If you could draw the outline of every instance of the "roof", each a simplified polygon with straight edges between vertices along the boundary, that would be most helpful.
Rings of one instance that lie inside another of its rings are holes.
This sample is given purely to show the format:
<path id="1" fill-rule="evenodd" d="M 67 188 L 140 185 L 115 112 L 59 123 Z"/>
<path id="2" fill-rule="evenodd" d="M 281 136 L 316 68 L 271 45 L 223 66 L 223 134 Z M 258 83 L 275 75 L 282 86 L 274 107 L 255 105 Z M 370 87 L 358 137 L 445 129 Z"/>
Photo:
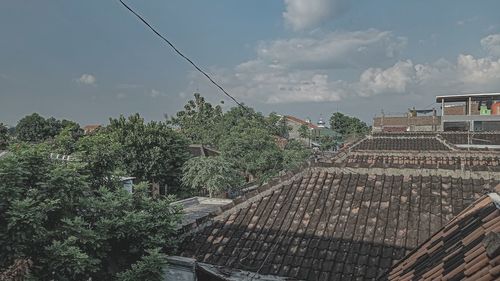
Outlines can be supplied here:
<path id="1" fill-rule="evenodd" d="M 398 263 L 381 279 L 386 280 L 485 280 L 500 280 L 500 197 L 496 192 L 479 199 L 448 223 L 420 246 Z"/>
<path id="2" fill-rule="evenodd" d="M 195 157 L 206 156 L 204 157 L 216 156 L 220 155 L 220 152 L 214 149 L 206 147 L 206 146 L 199 144 L 193 144 L 189 145 L 188 149 L 192 156 Z"/>
<path id="3" fill-rule="evenodd" d="M 469 96 L 470 97 L 479 98 L 486 98 L 495 97 L 499 99 L 500 99 L 500 93 L 475 93 L 471 94 L 458 94 L 452 95 L 436 96 L 436 102 L 441 103 L 444 99 L 444 102 L 463 102 L 468 101 Z"/>
<path id="4" fill-rule="evenodd" d="M 384 117 L 373 117 L 373 127 L 381 127 L 383 118 L 383 126 L 409 126 L 413 125 L 418 126 L 424 126 L 441 125 L 441 116 L 425 116 L 407 117 L 388 116 Z"/>
<path id="5" fill-rule="evenodd" d="M 307 125 L 309 128 L 313 128 L 315 129 L 319 128 L 318 126 L 310 122 L 307 122 L 303 120 L 293 116 L 286 115 L 285 118 L 289 120 L 303 125 Z"/>
<path id="6" fill-rule="evenodd" d="M 434 136 L 423 136 L 403 137 L 387 137 L 383 136 L 379 137 L 367 138 L 364 140 L 353 149 L 357 150 L 393 150 L 424 151 L 445 151 L 451 149 L 444 144 Z"/>
<path id="7" fill-rule="evenodd" d="M 83 127 L 84 133 L 89 134 L 87 133 L 91 133 L 98 129 L 102 127 L 100 124 L 89 124 L 91 125 L 87 125 Z"/>
<path id="8" fill-rule="evenodd" d="M 394 168 L 427 169 L 435 169 L 463 171 L 483 171 L 500 172 L 500 154 L 474 155 L 447 154 L 445 155 L 431 155 L 422 153 L 414 154 L 408 154 L 410 153 L 392 155 L 388 153 L 359 153 L 348 155 L 342 163 L 337 163 L 339 167 L 345 166 L 351 168 Z"/>
<path id="9" fill-rule="evenodd" d="M 292 181 L 286 182 L 231 209 L 216 218 L 213 223 L 186 238 L 181 246 L 183 256 L 195 258 L 199 262 L 236 268 L 266 275 L 274 275 L 307 280 L 373 280 L 391 267 L 394 263 L 423 242 L 482 194 L 484 190 L 490 190 L 492 183 L 481 179 L 475 180 L 436 176 L 392 176 L 327 172 L 322 170 L 298 174 Z"/>
<path id="10" fill-rule="evenodd" d="M 174 202 L 174 204 L 177 204 L 181 206 L 183 210 L 183 214 L 182 218 L 181 227 L 184 227 L 190 224 L 196 223 L 197 220 L 220 213 L 223 208 L 227 208 L 228 204 L 232 206 L 232 200 L 228 199 L 211 198 L 203 197 L 193 197 Z"/>

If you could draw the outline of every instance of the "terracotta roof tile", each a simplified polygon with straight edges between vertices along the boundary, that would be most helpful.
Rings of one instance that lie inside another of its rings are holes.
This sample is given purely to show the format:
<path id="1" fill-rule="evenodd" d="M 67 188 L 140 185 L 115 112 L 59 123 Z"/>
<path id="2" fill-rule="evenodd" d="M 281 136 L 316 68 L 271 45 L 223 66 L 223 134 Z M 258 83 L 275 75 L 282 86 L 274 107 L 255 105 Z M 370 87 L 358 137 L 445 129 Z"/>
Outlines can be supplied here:
<path id="1" fill-rule="evenodd" d="M 424 243 L 399 262 L 383 276 L 380 280 L 401 280 L 405 278 L 411 273 L 413 279 L 426 280 L 438 279 L 443 280 L 498 280 L 500 271 L 497 267 L 500 251 L 500 236 L 500 220 L 498 220 L 500 213 L 491 196 L 483 196 L 461 212 L 445 226 Z M 430 248 L 428 243 L 433 241 L 442 241 L 443 243 L 435 244 Z"/>
<path id="2" fill-rule="evenodd" d="M 433 240 L 427 240 L 436 231 L 440 230 L 451 216 L 457 216 L 466 205 L 465 200 L 473 201 L 476 196 L 480 196 L 484 188 L 490 186 L 488 181 L 432 176 L 394 176 L 322 172 L 304 172 L 303 176 L 264 195 L 246 207 L 232 210 L 233 213 L 221 217 L 211 225 L 185 239 L 182 248 L 182 255 L 195 258 L 201 262 L 227 266 L 255 272 L 307 280 L 373 280 L 388 269 L 408 252 L 424 242 L 427 250 L 409 257 L 412 262 L 424 261 L 445 247 L 450 248 L 448 254 L 454 252 L 461 253 L 461 249 L 456 246 L 465 232 L 476 236 L 477 221 L 471 220 L 461 227 L 449 227 Z M 405 264 L 400 264 L 394 276 L 406 277 L 419 276 L 430 271 L 412 268 L 408 271 Z M 428 274 L 438 275 L 447 273 L 449 266 L 436 269 Z M 467 244 L 467 252 L 477 246 L 477 239 Z M 447 262 L 454 265 L 457 261 L 451 256 Z M 485 214 L 482 218 L 495 219 Z"/>

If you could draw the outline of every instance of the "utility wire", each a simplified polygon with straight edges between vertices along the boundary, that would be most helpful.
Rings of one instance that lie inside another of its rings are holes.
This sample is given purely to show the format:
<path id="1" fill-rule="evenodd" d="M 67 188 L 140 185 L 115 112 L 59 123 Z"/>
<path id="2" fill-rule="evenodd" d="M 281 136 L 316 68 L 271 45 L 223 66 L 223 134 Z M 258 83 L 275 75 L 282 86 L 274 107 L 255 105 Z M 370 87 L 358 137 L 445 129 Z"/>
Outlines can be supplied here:
<path id="1" fill-rule="evenodd" d="M 187 61 L 198 71 L 203 74 L 206 78 L 239 106 L 245 109 L 247 108 L 239 102 L 231 95 L 219 84 L 208 74 L 204 71 L 189 58 L 185 55 L 170 42 L 166 37 L 161 34 L 153 27 L 140 15 L 136 12 L 129 6 L 121 0 L 118 1 L 141 21 L 151 30 L 159 37 L 169 45 L 176 53 Z"/>

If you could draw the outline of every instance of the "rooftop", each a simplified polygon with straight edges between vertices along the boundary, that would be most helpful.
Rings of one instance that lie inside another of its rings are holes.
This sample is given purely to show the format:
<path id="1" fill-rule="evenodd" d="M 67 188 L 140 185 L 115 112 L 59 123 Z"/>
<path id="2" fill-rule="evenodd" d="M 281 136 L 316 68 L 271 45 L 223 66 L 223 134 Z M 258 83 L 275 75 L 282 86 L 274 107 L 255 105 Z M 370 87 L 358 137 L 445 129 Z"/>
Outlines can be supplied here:
<path id="1" fill-rule="evenodd" d="M 458 94 L 452 95 L 436 96 L 436 101 L 437 103 L 441 103 L 442 101 L 447 102 L 464 102 L 468 101 L 469 97 L 478 98 L 488 98 L 495 97 L 500 99 L 500 93 L 473 93 L 471 94 Z"/>
<path id="2" fill-rule="evenodd" d="M 500 197 L 496 192 L 480 198 L 462 212 L 411 253 L 394 266 L 381 280 L 483 280 L 500 280 Z"/>
<path id="3" fill-rule="evenodd" d="M 181 248 L 183 256 L 194 258 L 199 262 L 236 268 L 266 275 L 274 275 L 309 280 L 372 280 L 390 268 L 394 262 L 400 259 L 423 242 L 486 191 L 490 191 L 493 182 L 480 179 L 476 180 L 446 177 L 414 177 L 340 173 L 316 171 L 302 173 L 291 181 L 278 186 L 268 193 L 263 193 L 215 218 L 213 223 L 186 238 Z"/>

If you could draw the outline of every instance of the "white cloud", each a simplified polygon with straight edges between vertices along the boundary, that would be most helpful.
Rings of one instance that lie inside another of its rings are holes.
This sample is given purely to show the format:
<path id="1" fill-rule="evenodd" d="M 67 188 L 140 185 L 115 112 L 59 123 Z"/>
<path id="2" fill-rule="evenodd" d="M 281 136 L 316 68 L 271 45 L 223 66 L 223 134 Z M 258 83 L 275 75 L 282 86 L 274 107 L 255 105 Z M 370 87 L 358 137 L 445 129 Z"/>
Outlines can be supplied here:
<path id="1" fill-rule="evenodd" d="M 152 89 L 149 94 L 150 97 L 154 98 L 163 97 L 167 96 L 167 94 L 156 89 Z"/>
<path id="2" fill-rule="evenodd" d="M 370 68 L 366 70 L 361 74 L 358 85 L 360 89 L 358 93 L 362 96 L 369 96 L 377 94 L 392 93 L 405 93 L 407 89 L 408 84 L 415 80 L 416 74 L 416 70 L 411 60 L 399 61 L 395 64 L 387 69 L 375 68 Z"/>
<path id="3" fill-rule="evenodd" d="M 500 83 L 500 59 L 496 60 L 491 58 L 480 58 L 476 59 L 471 55 L 460 55 L 457 60 L 457 70 L 459 78 L 462 82 L 470 84 L 481 84 L 486 86 Z"/>
<path id="4" fill-rule="evenodd" d="M 500 34 L 492 34 L 482 38 L 480 42 L 483 48 L 487 50 L 490 54 L 496 56 L 500 56 Z"/>
<path id="5" fill-rule="evenodd" d="M 286 24 L 295 30 L 302 30 L 314 27 L 328 20 L 335 18 L 344 12 L 348 7 L 348 0 L 284 0 L 286 9 L 283 15 Z"/>
<path id="6" fill-rule="evenodd" d="M 77 77 L 76 81 L 81 84 L 90 85 L 95 85 L 96 81 L 96 77 L 91 74 L 83 74 L 78 78 Z"/>
<path id="7" fill-rule="evenodd" d="M 334 32 L 323 34 L 319 37 L 299 37 L 288 39 L 282 39 L 260 43 L 257 48 L 258 60 L 261 60 L 275 67 L 282 67 L 308 69 L 329 68 L 361 67 L 380 63 L 381 61 L 390 60 L 398 57 L 400 52 L 406 45 L 407 39 L 403 37 L 397 37 L 388 31 L 381 31 L 374 29 L 349 32 Z"/>
<path id="8" fill-rule="evenodd" d="M 127 97 L 126 94 L 122 93 L 118 93 L 117 95 L 116 93 L 116 98 L 119 99 L 119 100 L 124 99 Z"/>
<path id="9" fill-rule="evenodd" d="M 405 40 L 396 38 L 388 32 L 369 30 L 364 31 L 329 34 L 322 39 L 306 38 L 294 38 L 286 40 L 279 40 L 258 44 L 257 55 L 254 59 L 242 63 L 231 69 L 212 69 L 211 73 L 218 73 L 215 77 L 228 91 L 239 99 L 253 103 L 257 102 L 273 104 L 282 103 L 317 102 L 328 102 L 360 97 L 376 97 L 383 103 L 403 94 L 414 101 L 429 99 L 436 95 L 465 92 L 475 92 L 496 91 L 500 90 L 500 60 L 492 57 L 477 58 L 470 55 L 458 55 L 456 61 L 451 62 L 444 59 L 423 63 L 416 63 L 408 59 L 399 59 L 398 52 L 405 45 Z M 203 93 L 213 90 L 201 75 L 190 76 L 192 82 L 190 92 L 198 88 Z M 356 51 L 360 49 L 371 54 L 379 54 L 378 59 L 364 58 Z"/>

